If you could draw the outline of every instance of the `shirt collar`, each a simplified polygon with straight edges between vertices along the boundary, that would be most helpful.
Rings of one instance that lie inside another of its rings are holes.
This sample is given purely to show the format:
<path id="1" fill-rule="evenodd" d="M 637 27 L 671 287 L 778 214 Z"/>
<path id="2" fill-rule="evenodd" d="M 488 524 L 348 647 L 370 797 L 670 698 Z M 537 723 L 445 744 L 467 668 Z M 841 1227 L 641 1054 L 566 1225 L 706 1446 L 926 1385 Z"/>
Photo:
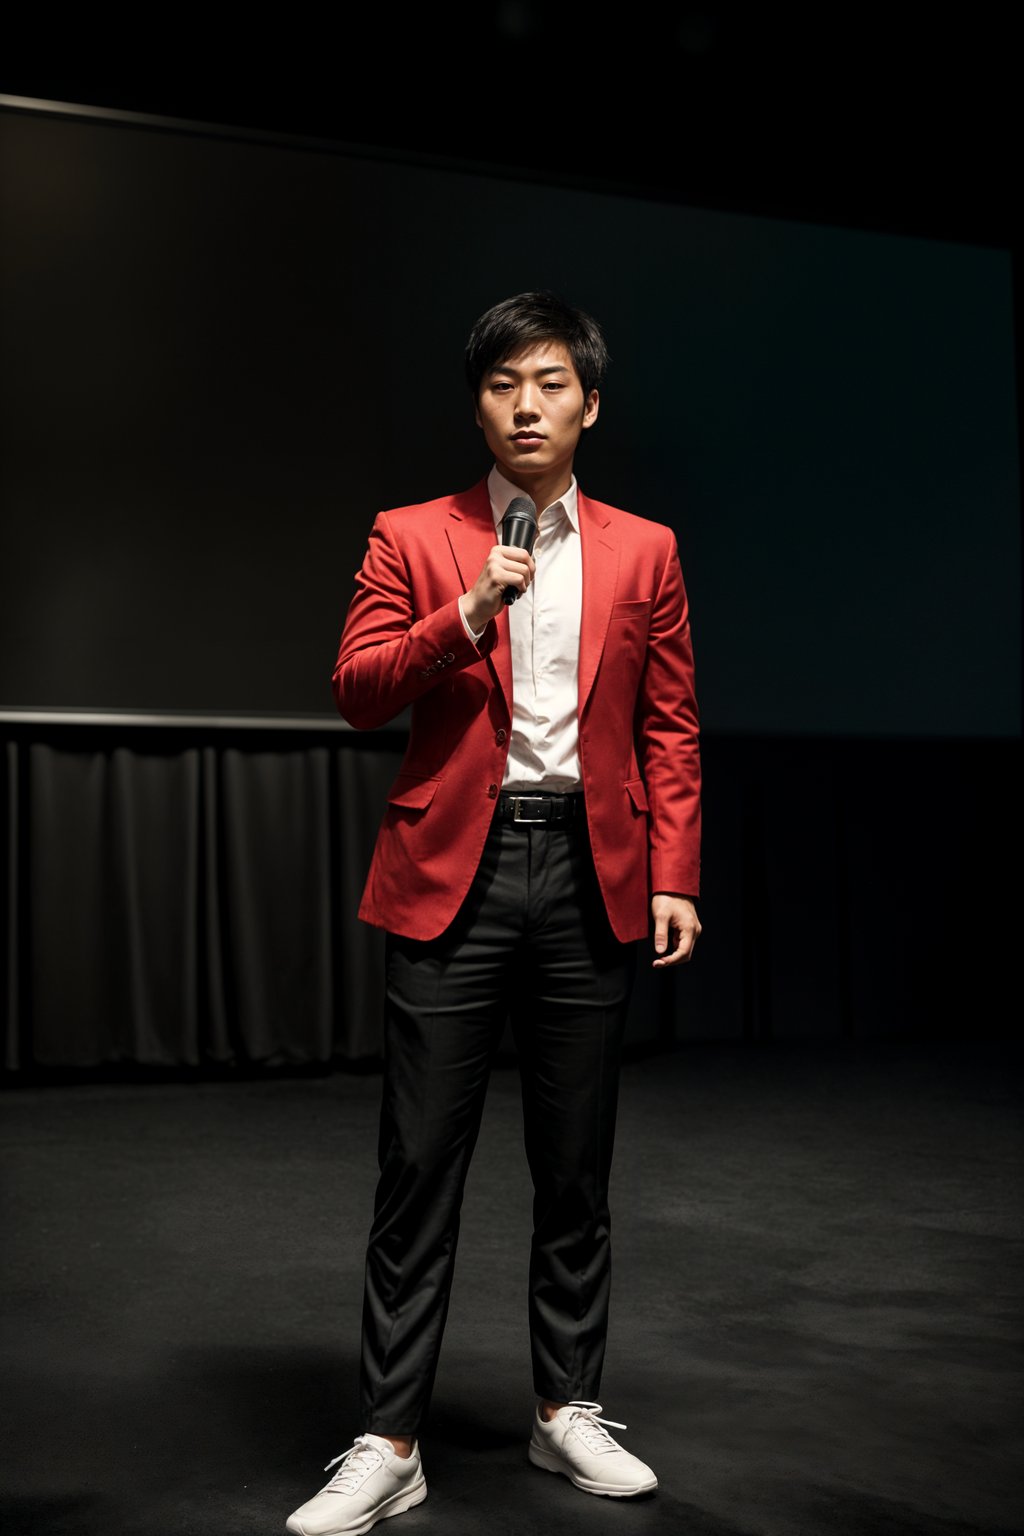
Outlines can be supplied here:
<path id="1" fill-rule="evenodd" d="M 495 527 L 498 529 L 511 500 L 524 493 L 507 479 L 495 465 L 488 475 L 487 484 Z M 569 487 L 562 497 L 538 513 L 538 528 L 549 526 L 557 519 L 557 508 L 561 507 L 575 532 L 579 532 L 578 503 L 578 490 L 576 478 L 572 475 Z"/>

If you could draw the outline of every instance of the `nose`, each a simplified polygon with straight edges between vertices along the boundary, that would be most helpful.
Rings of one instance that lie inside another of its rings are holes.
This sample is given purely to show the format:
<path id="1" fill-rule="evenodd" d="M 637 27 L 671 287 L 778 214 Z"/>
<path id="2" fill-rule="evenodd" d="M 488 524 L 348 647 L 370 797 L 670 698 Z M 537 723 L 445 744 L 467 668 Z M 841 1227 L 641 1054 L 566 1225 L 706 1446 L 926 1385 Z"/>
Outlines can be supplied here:
<path id="1" fill-rule="evenodd" d="M 517 396 L 515 407 L 515 415 L 517 420 L 526 421 L 535 421 L 540 414 L 536 387 L 528 382 L 523 384 Z"/>

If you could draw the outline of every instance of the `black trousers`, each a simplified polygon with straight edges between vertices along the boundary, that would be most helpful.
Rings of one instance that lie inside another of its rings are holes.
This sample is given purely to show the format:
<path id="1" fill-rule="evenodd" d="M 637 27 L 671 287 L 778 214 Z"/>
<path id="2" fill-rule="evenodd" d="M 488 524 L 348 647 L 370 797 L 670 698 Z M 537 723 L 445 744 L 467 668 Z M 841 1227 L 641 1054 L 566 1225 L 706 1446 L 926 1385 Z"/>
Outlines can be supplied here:
<path id="1" fill-rule="evenodd" d="M 495 818 L 468 898 L 450 927 L 432 942 L 387 935 L 385 1065 L 378 1151 L 380 1172 L 366 1257 L 360 1392 L 363 1432 L 416 1435 L 429 1406 L 448 1308 L 465 1180 L 479 1129 L 491 1063 L 509 1017 L 520 1063 L 525 1145 L 534 1191 L 528 1304 L 534 1386 L 538 1395 L 556 1401 L 597 1398 L 605 1350 L 610 1284 L 610 1217 L 608 1203 L 622 1039 L 635 969 L 636 944 L 620 945 L 610 928 L 596 880 L 584 819 L 569 827 L 504 823 Z"/>

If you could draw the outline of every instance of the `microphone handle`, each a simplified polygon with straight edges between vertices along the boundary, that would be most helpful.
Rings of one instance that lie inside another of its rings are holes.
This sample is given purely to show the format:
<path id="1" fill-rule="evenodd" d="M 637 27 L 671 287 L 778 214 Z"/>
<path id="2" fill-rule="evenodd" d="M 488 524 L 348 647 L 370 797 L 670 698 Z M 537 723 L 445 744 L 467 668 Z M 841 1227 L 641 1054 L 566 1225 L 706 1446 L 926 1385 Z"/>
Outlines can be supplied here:
<path id="1" fill-rule="evenodd" d="M 537 525 L 533 519 L 522 517 L 514 517 L 505 521 L 502 528 L 502 543 L 509 547 L 523 548 L 531 554 L 536 537 Z M 502 599 L 504 606 L 511 606 L 520 594 L 516 587 L 510 585 L 504 589 Z"/>

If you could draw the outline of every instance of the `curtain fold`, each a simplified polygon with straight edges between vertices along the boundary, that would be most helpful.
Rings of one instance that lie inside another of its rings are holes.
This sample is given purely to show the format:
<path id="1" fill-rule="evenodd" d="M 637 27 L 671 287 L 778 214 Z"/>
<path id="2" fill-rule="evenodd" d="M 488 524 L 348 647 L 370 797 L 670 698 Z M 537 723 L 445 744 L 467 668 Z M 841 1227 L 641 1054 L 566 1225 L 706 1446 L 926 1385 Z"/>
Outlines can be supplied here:
<path id="1" fill-rule="evenodd" d="M 6 877 L 3 884 L 4 964 L 4 987 L 3 1064 L 5 1072 L 21 1066 L 23 1054 L 19 1035 L 24 1019 L 21 985 L 22 971 L 21 955 L 23 903 L 20 896 L 22 869 L 21 839 L 19 822 L 23 805 L 19 747 L 15 741 L 6 741 L 4 755 L 4 852 Z"/>

